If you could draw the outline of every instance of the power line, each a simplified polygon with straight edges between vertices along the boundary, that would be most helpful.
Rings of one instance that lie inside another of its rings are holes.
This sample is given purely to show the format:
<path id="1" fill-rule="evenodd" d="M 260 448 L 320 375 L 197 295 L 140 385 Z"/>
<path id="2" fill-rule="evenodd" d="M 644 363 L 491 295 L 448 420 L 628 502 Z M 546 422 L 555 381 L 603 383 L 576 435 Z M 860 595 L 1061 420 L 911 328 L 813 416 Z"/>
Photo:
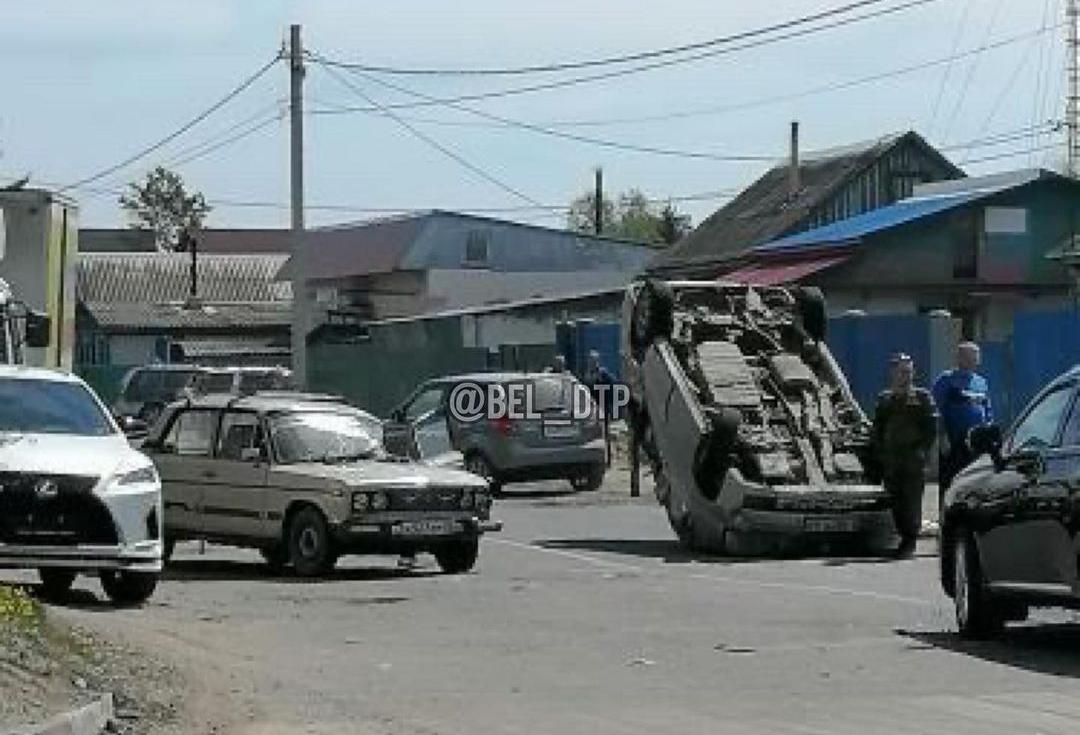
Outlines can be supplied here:
<path id="1" fill-rule="evenodd" d="M 952 113 L 946 125 L 943 137 L 947 137 L 963 105 L 979 64 L 980 57 L 974 57 L 969 65 L 967 74 L 962 85 L 960 94 Z M 1002 5 L 1002 0 L 996 0 L 983 36 L 983 45 L 987 43 L 996 24 Z"/>
<path id="2" fill-rule="evenodd" d="M 822 25 L 794 31 L 769 38 L 761 39 L 740 45 L 710 50 L 674 59 L 667 59 L 627 68 L 547 82 L 463 95 L 451 98 L 434 98 L 430 101 L 385 105 L 386 109 L 398 110 L 443 105 L 450 103 L 478 101 L 546 91 L 616 78 L 647 71 L 738 52 L 845 26 L 866 20 L 893 14 L 915 7 L 941 1 L 937 0 L 908 0 L 901 4 L 849 18 L 844 18 Z M 319 57 L 324 64 L 357 72 L 352 63 L 323 57 Z M 371 106 L 361 108 L 343 109 L 335 112 L 368 112 L 377 111 Z"/>
<path id="3" fill-rule="evenodd" d="M 506 76 L 545 73 L 551 73 L 622 64 L 690 52 L 756 37 L 834 17 L 892 0 L 860 0 L 851 3 L 770 25 L 698 42 L 594 59 L 512 67 L 462 68 L 407 68 L 375 65 L 358 62 L 340 64 L 354 70 L 383 74 L 424 76 Z"/>
<path id="4" fill-rule="evenodd" d="M 717 154 L 707 152 L 682 150 L 639 145 L 571 133 L 497 115 L 455 103 L 444 103 L 447 107 L 492 121 L 498 122 L 505 126 L 517 128 L 552 137 L 614 149 L 662 156 L 725 162 L 756 162 L 777 160 L 775 155 Z M 363 72 L 352 70 L 352 74 L 379 85 L 427 101 L 438 99 L 431 96 L 373 76 Z M 316 56 L 312 58 L 328 72 L 341 80 L 339 75 L 323 63 L 321 57 Z"/>
<path id="5" fill-rule="evenodd" d="M 412 135 L 445 155 L 490 183 L 517 197 L 534 205 L 538 205 L 538 202 L 470 161 L 417 128 L 392 111 L 387 109 L 359 87 L 352 83 L 338 72 L 320 63 L 321 68 L 351 90 L 366 100 L 370 104 L 382 108 L 385 113 Z"/>
<path id="6" fill-rule="evenodd" d="M 220 140 L 230 137 L 232 133 L 264 119 L 271 113 L 281 114 L 287 111 L 287 98 L 280 98 L 267 105 L 263 105 L 254 112 L 201 141 L 181 149 L 166 161 L 165 165 L 171 165 L 171 161 L 183 158 L 214 144 Z"/>
<path id="7" fill-rule="evenodd" d="M 1057 144 L 1048 144 L 1039 146 L 1027 148 L 1020 150 L 991 155 L 973 159 L 967 159 L 959 162 L 958 165 L 970 165 L 1000 160 L 1010 158 L 1025 156 L 1043 151 L 1060 148 Z"/>
<path id="8" fill-rule="evenodd" d="M 264 75 L 275 64 L 279 61 L 281 55 L 275 55 L 273 58 L 208 108 L 163 138 L 119 162 L 75 182 L 60 187 L 59 191 L 77 188 L 101 179 L 133 163 L 162 148 L 194 127 L 234 99 Z"/>
<path id="9" fill-rule="evenodd" d="M 179 167 L 204 157 L 253 135 L 282 120 L 285 115 L 285 111 L 279 111 L 273 115 L 233 135 L 208 145 L 204 144 L 201 148 L 191 152 L 187 155 L 177 157 L 167 164 L 172 167 Z"/>
<path id="10" fill-rule="evenodd" d="M 932 134 L 943 97 L 952 68 L 952 63 L 959 46 L 973 0 L 967 0 L 963 10 L 952 41 L 950 55 L 941 79 L 932 109 L 930 121 L 927 128 L 927 133 Z"/>
<path id="11" fill-rule="evenodd" d="M 914 73 L 1003 48 L 1043 35 L 1062 27 L 1064 23 L 1054 25 L 1001 39 L 985 45 L 943 57 L 853 79 L 814 87 L 796 92 L 773 95 L 739 103 L 646 115 L 615 118 L 544 121 L 538 124 L 553 128 L 574 127 L 598 127 L 611 125 L 655 122 L 714 115 L 762 107 L 852 88 Z M 455 127 L 506 127 L 502 124 L 474 121 L 447 120 L 407 115 L 409 121 Z M 380 114 L 378 109 L 372 107 L 339 106 L 319 108 L 308 111 L 312 115 L 330 115 L 359 113 Z M 387 106 L 393 109 L 413 108 L 437 103 L 417 102 Z M 467 95 L 463 97 L 443 98 L 438 104 L 458 103 L 474 96 Z"/>

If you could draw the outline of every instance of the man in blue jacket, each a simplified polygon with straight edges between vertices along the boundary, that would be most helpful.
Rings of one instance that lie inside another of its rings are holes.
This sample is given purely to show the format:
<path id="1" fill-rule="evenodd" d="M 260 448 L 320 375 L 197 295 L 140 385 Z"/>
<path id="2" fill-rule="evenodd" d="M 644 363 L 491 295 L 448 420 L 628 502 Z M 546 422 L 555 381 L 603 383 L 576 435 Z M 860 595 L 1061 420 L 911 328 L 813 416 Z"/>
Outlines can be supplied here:
<path id="1" fill-rule="evenodd" d="M 980 348 L 972 342 L 964 342 L 957 347 L 957 367 L 940 375 L 933 385 L 933 396 L 942 420 L 943 434 L 940 450 L 939 479 L 939 503 L 956 475 L 974 459 L 967 442 L 968 433 L 974 427 L 992 423 L 993 417 L 988 381 L 976 371 L 980 364 L 981 355 Z"/>

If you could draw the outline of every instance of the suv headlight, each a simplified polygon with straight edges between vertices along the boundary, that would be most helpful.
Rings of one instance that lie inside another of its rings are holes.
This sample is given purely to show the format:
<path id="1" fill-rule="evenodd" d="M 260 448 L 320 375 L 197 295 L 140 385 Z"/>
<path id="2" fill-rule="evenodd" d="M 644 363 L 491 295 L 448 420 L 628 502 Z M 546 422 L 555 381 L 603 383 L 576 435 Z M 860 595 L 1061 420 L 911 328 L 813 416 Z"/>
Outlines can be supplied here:
<path id="1" fill-rule="evenodd" d="M 365 512 L 369 509 L 370 505 L 369 495 L 367 493 L 357 492 L 352 495 L 352 511 L 355 513 L 360 513 Z"/>
<path id="2" fill-rule="evenodd" d="M 138 484 L 156 484 L 160 481 L 158 475 L 153 465 L 148 465 L 138 469 L 118 474 L 113 479 L 111 485 L 124 486 Z"/>
<path id="3" fill-rule="evenodd" d="M 474 500 L 472 491 L 468 489 L 464 489 L 461 494 L 460 501 L 460 507 L 463 509 L 469 509 L 473 507 Z"/>
<path id="4" fill-rule="evenodd" d="M 385 510 L 389 505 L 389 499 L 387 494 L 382 491 L 375 491 L 370 494 L 370 506 L 372 510 Z"/>

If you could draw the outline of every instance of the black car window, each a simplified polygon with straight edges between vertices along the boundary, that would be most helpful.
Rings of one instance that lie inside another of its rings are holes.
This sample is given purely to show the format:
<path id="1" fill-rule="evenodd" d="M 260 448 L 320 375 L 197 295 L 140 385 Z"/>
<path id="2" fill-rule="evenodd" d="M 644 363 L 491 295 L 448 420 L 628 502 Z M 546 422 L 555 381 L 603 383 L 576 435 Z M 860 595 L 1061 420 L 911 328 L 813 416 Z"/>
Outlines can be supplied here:
<path id="1" fill-rule="evenodd" d="M 113 425 L 88 390 L 79 383 L 50 380 L 0 378 L 0 432 L 59 434 L 91 436 L 104 436 L 116 433 Z"/>
<path id="2" fill-rule="evenodd" d="M 234 377 L 232 373 L 225 372 L 223 373 L 210 373 L 200 376 L 197 381 L 197 386 L 196 390 L 201 393 L 232 393 Z"/>
<path id="3" fill-rule="evenodd" d="M 225 460 L 239 461 L 243 459 L 244 450 L 256 449 L 260 451 L 260 456 L 265 456 L 265 444 L 257 414 L 249 412 L 242 412 L 230 411 L 223 416 L 218 440 L 217 457 Z"/>
<path id="4" fill-rule="evenodd" d="M 1015 428 L 1009 444 L 1011 452 L 1026 446 L 1055 446 L 1064 413 L 1073 394 L 1074 385 L 1066 385 L 1056 388 L 1044 396 L 1026 415 Z"/>
<path id="5" fill-rule="evenodd" d="M 1074 402 L 1063 432 L 1062 441 L 1062 446 L 1073 447 L 1080 447 L 1080 397 Z"/>
<path id="6" fill-rule="evenodd" d="M 405 417 L 407 421 L 411 423 L 441 407 L 444 390 L 442 385 L 430 387 L 423 390 L 405 407 Z"/>
<path id="7" fill-rule="evenodd" d="M 218 411 L 194 409 L 181 412 L 176 418 L 164 443 L 165 447 L 178 455 L 209 457 L 218 418 Z"/>

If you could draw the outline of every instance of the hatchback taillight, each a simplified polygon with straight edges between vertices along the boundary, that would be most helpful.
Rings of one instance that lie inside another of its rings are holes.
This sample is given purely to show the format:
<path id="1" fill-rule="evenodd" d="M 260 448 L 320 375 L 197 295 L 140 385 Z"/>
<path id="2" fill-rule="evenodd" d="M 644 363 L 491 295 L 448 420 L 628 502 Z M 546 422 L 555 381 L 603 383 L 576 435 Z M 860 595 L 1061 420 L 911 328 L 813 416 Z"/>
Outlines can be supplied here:
<path id="1" fill-rule="evenodd" d="M 499 418 L 491 420 L 490 424 L 498 433 L 504 436 L 508 436 L 514 433 L 514 428 L 512 420 L 507 416 L 503 416 Z"/>

